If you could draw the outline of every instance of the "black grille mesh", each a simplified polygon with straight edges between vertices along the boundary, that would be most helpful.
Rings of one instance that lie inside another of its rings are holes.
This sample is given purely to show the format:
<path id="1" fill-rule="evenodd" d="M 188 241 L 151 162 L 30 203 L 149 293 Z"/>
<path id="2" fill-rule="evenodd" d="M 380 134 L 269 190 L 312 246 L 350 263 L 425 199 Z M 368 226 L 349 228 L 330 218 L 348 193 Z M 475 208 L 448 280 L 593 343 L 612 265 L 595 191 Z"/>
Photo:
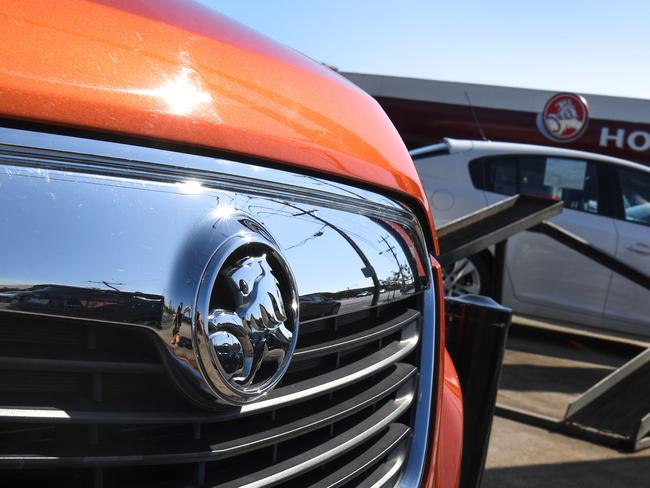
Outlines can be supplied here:
<path id="1" fill-rule="evenodd" d="M 241 416 L 236 409 L 213 413 L 193 407 L 174 387 L 161 360 L 152 331 L 124 326 L 5 314 L 0 317 L 0 478 L 7 483 L 107 487 L 149 486 L 164 487 L 241 486 L 264 479 L 269 486 L 354 486 L 374 478 L 394 481 L 410 437 L 417 372 L 417 339 L 420 323 L 418 296 L 347 316 L 302 323 L 296 354 L 288 372 L 270 397 L 274 402 Z M 286 394 L 315 386 L 316 391 L 296 400 L 285 401 Z M 336 385 L 318 389 L 318 385 Z"/>

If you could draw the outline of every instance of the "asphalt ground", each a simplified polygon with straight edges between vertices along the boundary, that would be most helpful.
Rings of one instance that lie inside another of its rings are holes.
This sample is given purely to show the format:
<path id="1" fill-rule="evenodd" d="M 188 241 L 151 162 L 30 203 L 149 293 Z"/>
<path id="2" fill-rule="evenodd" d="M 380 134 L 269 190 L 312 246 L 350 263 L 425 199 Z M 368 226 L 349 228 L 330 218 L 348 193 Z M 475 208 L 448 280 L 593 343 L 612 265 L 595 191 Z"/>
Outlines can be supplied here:
<path id="1" fill-rule="evenodd" d="M 630 454 L 521 423 L 495 416 L 485 470 L 481 488 L 583 488 L 650 488 L 650 449 Z"/>
<path id="2" fill-rule="evenodd" d="M 630 356 L 617 355 L 578 346 L 572 341 L 551 341 L 538 338 L 532 339 L 512 334 L 509 339 L 503 363 L 497 403 L 553 418 L 562 419 L 569 404 L 592 386 L 629 360 Z"/>
<path id="3" fill-rule="evenodd" d="M 623 488 L 650 487 L 650 449 L 634 453 L 625 452 L 497 416 L 494 420 L 482 488 L 586 487 L 591 488 Z M 556 339 L 537 335 L 531 336 L 529 331 L 512 329 L 505 354 L 497 403 L 509 407 L 556 419 L 562 419 L 569 403 L 578 398 L 584 391 L 630 359 L 635 354 L 613 344 L 597 347 L 583 343 L 574 337 Z"/>

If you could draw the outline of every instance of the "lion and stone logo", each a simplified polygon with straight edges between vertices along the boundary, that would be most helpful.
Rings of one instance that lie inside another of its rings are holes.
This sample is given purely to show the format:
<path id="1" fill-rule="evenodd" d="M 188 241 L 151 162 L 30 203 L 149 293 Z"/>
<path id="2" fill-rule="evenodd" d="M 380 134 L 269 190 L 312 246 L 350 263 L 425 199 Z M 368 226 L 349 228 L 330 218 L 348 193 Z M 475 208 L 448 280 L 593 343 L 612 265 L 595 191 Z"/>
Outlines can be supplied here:
<path id="1" fill-rule="evenodd" d="M 200 372 L 208 391 L 218 403 L 241 405 L 256 401 L 273 389 L 287 370 L 296 346 L 299 324 L 299 311 L 297 286 L 289 265 L 273 238 L 261 226 L 252 229 L 248 218 L 231 219 L 231 224 L 237 223 L 237 227 L 228 231 L 233 233 L 214 253 L 208 264 L 199 290 L 195 317 L 193 321 L 194 343 Z"/>
<path id="2" fill-rule="evenodd" d="M 538 117 L 537 123 L 540 131 L 546 137 L 551 140 L 558 142 L 568 142 L 576 140 L 584 133 L 587 128 L 589 120 L 589 108 L 586 100 L 581 96 L 574 94 L 562 93 L 553 96 L 546 104 L 543 111 Z"/>
<path id="3" fill-rule="evenodd" d="M 280 368 L 290 350 L 293 334 L 285 325 L 287 317 L 278 281 L 274 275 L 265 255 L 243 258 L 222 273 L 235 300 L 234 310 L 214 309 L 208 318 L 209 338 L 217 360 L 229 383 L 236 389 L 244 388 L 262 383 L 274 375 Z"/>

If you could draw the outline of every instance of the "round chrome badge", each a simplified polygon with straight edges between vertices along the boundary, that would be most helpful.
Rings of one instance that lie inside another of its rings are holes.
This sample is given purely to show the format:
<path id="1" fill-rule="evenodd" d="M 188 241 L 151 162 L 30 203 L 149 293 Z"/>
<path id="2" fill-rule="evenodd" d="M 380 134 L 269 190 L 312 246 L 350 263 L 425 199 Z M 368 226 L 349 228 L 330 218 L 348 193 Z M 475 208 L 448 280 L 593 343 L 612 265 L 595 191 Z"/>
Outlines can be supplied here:
<path id="1" fill-rule="evenodd" d="M 193 326 L 201 373 L 213 393 L 221 400 L 235 405 L 253 402 L 268 392 L 280 381 L 288 366 L 295 348 L 298 334 L 298 294 L 296 284 L 288 264 L 266 230 L 258 222 L 252 220 L 246 231 L 238 233 L 223 243 L 213 255 L 205 271 L 199 292 Z"/>

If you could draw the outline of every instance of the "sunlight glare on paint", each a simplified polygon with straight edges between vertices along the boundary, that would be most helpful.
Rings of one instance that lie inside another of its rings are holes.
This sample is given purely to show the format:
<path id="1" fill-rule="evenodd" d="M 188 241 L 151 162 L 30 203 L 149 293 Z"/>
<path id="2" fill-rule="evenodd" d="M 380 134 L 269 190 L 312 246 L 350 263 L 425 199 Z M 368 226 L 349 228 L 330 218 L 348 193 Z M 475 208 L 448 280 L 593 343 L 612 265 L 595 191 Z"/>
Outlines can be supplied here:
<path id="1" fill-rule="evenodd" d="M 210 93 L 202 89 L 195 77 L 189 76 L 194 72 L 188 68 L 182 68 L 179 74 L 174 78 L 155 90 L 150 90 L 152 94 L 164 100 L 167 104 L 171 112 L 180 115 L 188 115 L 192 113 L 199 107 L 212 102 L 212 97 Z"/>

